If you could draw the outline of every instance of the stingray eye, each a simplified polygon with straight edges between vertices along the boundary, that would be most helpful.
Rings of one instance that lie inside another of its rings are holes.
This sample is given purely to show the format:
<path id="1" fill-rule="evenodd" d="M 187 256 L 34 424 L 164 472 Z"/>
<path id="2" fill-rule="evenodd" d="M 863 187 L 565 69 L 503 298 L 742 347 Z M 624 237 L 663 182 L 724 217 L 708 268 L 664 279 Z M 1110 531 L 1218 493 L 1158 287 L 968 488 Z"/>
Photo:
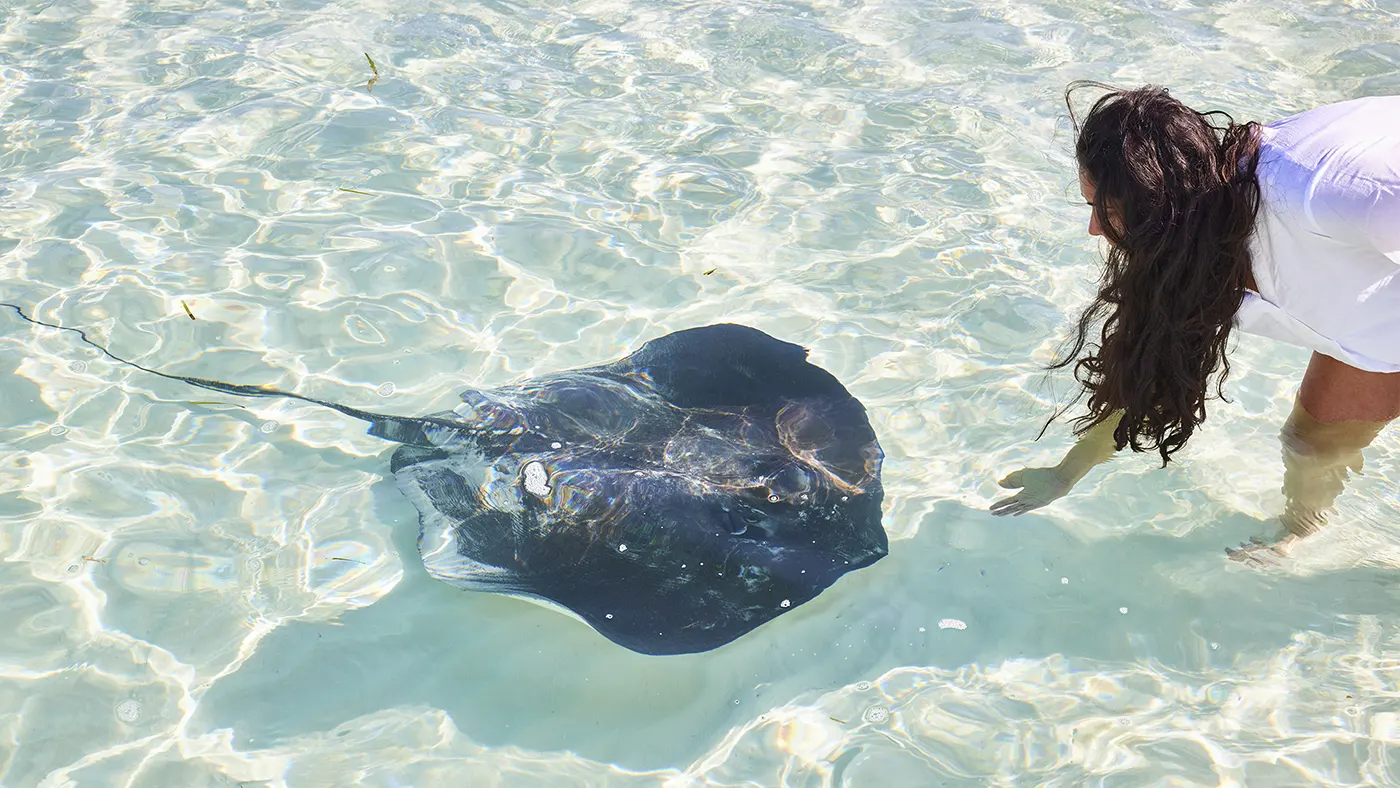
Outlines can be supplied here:
<path id="1" fill-rule="evenodd" d="M 797 465 L 788 465 L 771 476 L 767 481 L 770 502 L 776 502 L 780 499 L 797 500 L 801 499 L 811 491 L 814 485 L 814 480 L 807 470 Z"/>
<path id="2" fill-rule="evenodd" d="M 740 507 L 737 511 L 726 507 L 722 510 L 726 518 L 729 532 L 732 536 L 755 535 L 750 533 L 750 528 L 759 526 L 763 519 L 762 513 L 747 507 Z"/>
<path id="3" fill-rule="evenodd" d="M 747 505 L 726 512 L 729 532 L 732 536 L 750 539 L 767 539 L 772 538 L 771 524 L 764 512 Z"/>

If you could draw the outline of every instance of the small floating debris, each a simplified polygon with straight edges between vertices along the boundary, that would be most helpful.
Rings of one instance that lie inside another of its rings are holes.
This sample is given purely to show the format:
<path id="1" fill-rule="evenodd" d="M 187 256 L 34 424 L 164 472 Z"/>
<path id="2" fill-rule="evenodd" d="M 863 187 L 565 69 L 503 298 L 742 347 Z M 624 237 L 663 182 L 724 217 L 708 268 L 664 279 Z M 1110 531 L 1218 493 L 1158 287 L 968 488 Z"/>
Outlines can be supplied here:
<path id="1" fill-rule="evenodd" d="M 245 409 L 247 407 L 235 403 L 231 403 L 212 401 L 188 401 L 186 404 L 204 406 L 227 406 Z"/>
<path id="2" fill-rule="evenodd" d="M 108 562 L 104 559 L 88 555 L 81 556 L 82 560 L 86 562 L 99 563 L 104 564 Z"/>
<path id="3" fill-rule="evenodd" d="M 183 300 L 181 300 L 181 304 L 184 310 L 188 317 L 192 320 L 196 319 L 191 310 L 188 304 Z"/>
<path id="4" fill-rule="evenodd" d="M 116 705 L 115 711 L 117 718 L 124 723 L 133 724 L 140 721 L 142 714 L 142 706 L 137 700 L 125 700 Z"/>
<path id="5" fill-rule="evenodd" d="M 338 187 L 340 191 L 364 196 L 374 196 L 373 194 L 360 190 L 343 187 Z"/>
<path id="6" fill-rule="evenodd" d="M 332 556 L 329 560 L 336 561 L 342 561 L 355 563 L 363 565 L 364 562 L 356 559 L 341 557 L 336 557 Z"/>
<path id="7" fill-rule="evenodd" d="M 366 86 L 367 92 L 372 92 L 372 88 L 378 81 L 380 76 L 376 64 L 367 52 L 364 54 L 374 75 L 369 80 Z"/>
<path id="8" fill-rule="evenodd" d="M 717 271 L 717 268 L 712 268 L 702 273 L 705 276 L 709 276 L 713 274 Z"/>

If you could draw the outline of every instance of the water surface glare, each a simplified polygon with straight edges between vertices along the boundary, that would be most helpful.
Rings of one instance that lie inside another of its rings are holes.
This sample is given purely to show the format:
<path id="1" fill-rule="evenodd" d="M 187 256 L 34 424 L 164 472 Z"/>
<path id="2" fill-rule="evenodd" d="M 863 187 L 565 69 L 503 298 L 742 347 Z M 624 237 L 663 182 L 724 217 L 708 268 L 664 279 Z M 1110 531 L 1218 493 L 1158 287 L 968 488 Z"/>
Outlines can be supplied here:
<path id="1" fill-rule="evenodd" d="M 276 386 L 377 411 L 417 415 L 451 406 L 456 391 L 613 359 L 670 330 L 733 320 L 804 345 L 865 404 L 883 446 L 889 556 L 731 645 L 707 654 L 651 659 L 618 648 L 571 618 L 512 598 L 463 592 L 428 578 L 417 555 L 415 512 L 387 478 L 388 446 L 342 416 L 298 402 L 234 401 L 117 366 L 69 336 L 0 317 L 0 779 L 5 786 L 1079 786 L 1400 785 L 1400 527 L 1394 490 L 1400 442 L 1392 431 L 1374 443 L 1330 527 L 1281 567 L 1255 571 L 1226 561 L 1222 548 L 1271 531 L 1282 504 L 1279 432 L 1307 353 L 1242 336 L 1228 393 L 1180 461 L 1163 471 L 1148 456 L 1119 458 L 1055 506 L 1007 521 L 986 514 L 1004 472 L 1055 459 L 1070 442 L 1063 424 L 1032 440 L 1066 382 L 1040 372 L 1095 281 L 1099 256 L 1077 196 L 1061 91 L 1074 78 L 1165 84 L 1190 104 L 1268 121 L 1326 101 L 1400 91 L 1400 11 L 1391 0 L 1133 0 L 1110 4 L 1070 0 L 483 0 L 479 2 L 270 0 L 0 0 L 0 294 L 50 321 L 87 328 L 120 355 L 178 374 Z"/>

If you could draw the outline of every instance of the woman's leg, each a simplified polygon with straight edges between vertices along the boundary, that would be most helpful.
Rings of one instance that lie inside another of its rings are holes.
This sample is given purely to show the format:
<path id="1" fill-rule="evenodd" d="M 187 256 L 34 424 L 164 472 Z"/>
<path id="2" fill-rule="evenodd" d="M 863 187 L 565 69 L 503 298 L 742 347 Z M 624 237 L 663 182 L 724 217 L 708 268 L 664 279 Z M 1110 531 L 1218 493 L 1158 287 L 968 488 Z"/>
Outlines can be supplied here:
<path id="1" fill-rule="evenodd" d="M 1314 353 L 1291 414 L 1281 433 L 1284 473 L 1285 510 L 1281 519 L 1286 534 L 1274 544 L 1259 544 L 1228 552 L 1238 560 L 1258 560 L 1264 551 L 1283 555 L 1301 538 L 1311 535 L 1326 524 L 1327 517 L 1351 473 L 1362 470 L 1364 450 L 1390 421 L 1400 415 L 1400 373 L 1374 373 L 1355 369 L 1327 356 Z"/>

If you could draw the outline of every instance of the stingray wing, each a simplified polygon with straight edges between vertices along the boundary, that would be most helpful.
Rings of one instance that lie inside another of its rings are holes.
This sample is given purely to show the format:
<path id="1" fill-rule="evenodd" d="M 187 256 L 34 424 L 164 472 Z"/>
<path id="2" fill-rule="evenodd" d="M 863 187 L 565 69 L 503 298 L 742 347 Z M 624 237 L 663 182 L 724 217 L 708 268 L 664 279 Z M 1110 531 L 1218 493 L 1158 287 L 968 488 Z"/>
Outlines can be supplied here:
<path id="1" fill-rule="evenodd" d="M 607 368 L 610 372 L 641 381 L 678 408 L 742 410 L 761 422 L 776 427 L 778 439 L 789 452 L 825 472 L 836 487 L 850 493 L 864 492 L 878 482 L 883 455 L 862 404 L 830 373 L 808 362 L 806 348 L 774 338 L 756 329 L 732 324 L 722 324 L 677 332 L 648 342 L 639 351 Z"/>
<path id="2" fill-rule="evenodd" d="M 799 345 L 785 342 L 749 327 L 732 324 L 720 324 L 676 332 L 650 341 L 631 355 L 604 368 L 608 372 L 644 382 L 673 405 L 682 408 L 713 408 L 780 407 L 783 402 L 804 399 L 852 399 L 847 391 L 833 375 L 807 362 L 807 350 Z"/>

